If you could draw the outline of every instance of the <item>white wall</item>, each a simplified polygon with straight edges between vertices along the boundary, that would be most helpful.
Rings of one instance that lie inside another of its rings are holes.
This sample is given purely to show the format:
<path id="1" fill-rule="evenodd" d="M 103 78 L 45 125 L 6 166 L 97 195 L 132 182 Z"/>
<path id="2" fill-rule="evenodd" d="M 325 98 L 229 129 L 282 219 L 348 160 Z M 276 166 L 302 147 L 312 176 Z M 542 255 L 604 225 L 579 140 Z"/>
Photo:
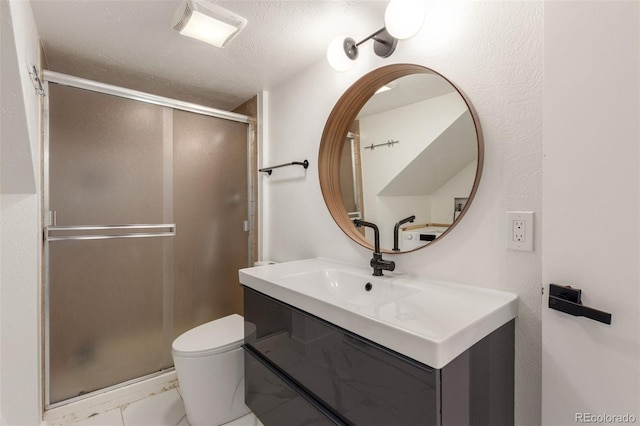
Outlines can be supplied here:
<path id="1" fill-rule="evenodd" d="M 466 198 L 470 194 L 471 186 L 474 181 L 477 168 L 477 162 L 473 161 L 464 168 L 447 182 L 432 195 L 432 202 L 431 221 L 437 223 L 452 223 L 455 208 L 454 203 L 455 198 Z"/>
<path id="2" fill-rule="evenodd" d="M 458 197 L 468 197 L 475 178 L 477 162 L 473 161 L 446 182 L 431 195 L 421 196 L 382 196 L 374 197 L 374 207 L 367 207 L 365 202 L 365 219 L 378 224 L 393 224 L 400 219 L 413 215 L 417 216 L 413 224 L 426 224 L 430 223 L 449 224 L 453 222 L 454 208 L 454 200 Z M 380 231 L 381 248 L 390 249 L 393 241 L 393 225 L 389 226 L 380 226 Z M 375 235 L 370 228 L 366 228 L 366 237 L 372 242 Z M 364 187 L 368 187 L 365 182 Z M 370 216 L 369 212 L 373 212 Z"/>
<path id="3" fill-rule="evenodd" d="M 521 299 L 516 331 L 516 425 L 540 424 L 541 360 L 541 298 L 540 253 L 507 251 L 504 246 L 505 210 L 541 210 L 542 67 L 543 63 L 543 2 L 513 2 L 429 2 L 425 27 L 415 38 L 400 42 L 394 55 L 387 60 L 375 57 L 370 42 L 362 46 L 359 62 L 354 70 L 345 74 L 335 73 L 324 60 L 270 91 L 268 104 L 270 119 L 266 159 L 272 164 L 309 159 L 311 165 L 306 172 L 295 168 L 282 169 L 268 178 L 262 176 L 266 211 L 264 257 L 282 261 L 321 256 L 367 265 L 372 253 L 349 240 L 334 223 L 323 201 L 317 174 L 317 152 L 325 121 L 338 98 L 360 76 L 382 65 L 408 62 L 427 66 L 450 78 L 468 97 L 476 108 L 483 131 L 485 144 L 485 160 L 483 176 L 474 202 L 464 219 L 447 237 L 417 252 L 391 256 L 400 272 L 461 282 L 466 284 L 516 292 Z M 380 27 L 384 19 L 381 15 L 378 21 L 369 23 L 372 31 Z M 349 34 L 357 39 L 368 34 Z M 336 31 L 349 32 L 348 27 Z"/>
<path id="4" fill-rule="evenodd" d="M 31 84 L 28 72 L 28 65 L 39 65 L 39 45 L 37 32 L 29 3 L 25 1 L 5 0 L 0 3 L 2 24 L 1 32 L 2 64 L 0 95 L 1 102 L 0 147 L 2 158 L 0 162 L 2 170 L 0 186 L 0 379 L 0 423 L 10 425 L 35 425 L 40 423 L 41 414 L 39 317 L 40 261 L 41 244 L 39 202 L 39 171 L 40 159 L 39 98 Z"/>
<path id="5" fill-rule="evenodd" d="M 431 196 L 402 196 L 392 197 L 378 196 L 373 198 L 373 206 L 367 206 L 365 202 L 365 220 L 375 223 L 379 226 L 379 236 L 382 249 L 390 250 L 393 246 L 394 234 L 394 224 L 400 220 L 413 215 L 417 216 L 413 223 L 414 225 L 432 223 L 432 218 L 431 214 L 433 209 Z M 369 242 L 373 243 L 375 234 L 371 228 L 365 228 L 365 235 Z M 401 234 L 398 239 L 402 239 Z"/>
<path id="6" fill-rule="evenodd" d="M 420 155 L 455 122 L 467 111 L 467 106 L 457 91 L 365 117 L 359 119 L 360 149 L 362 168 L 363 192 L 365 219 L 379 225 L 381 246 L 388 249 L 392 248 L 393 234 L 393 225 L 399 220 L 412 215 L 416 216 L 415 224 L 435 222 L 451 223 L 453 215 L 453 197 L 448 200 L 438 199 L 452 212 L 443 221 L 441 213 L 436 221 L 431 215 L 434 201 L 431 197 L 431 187 L 427 190 L 424 183 L 424 177 L 427 172 L 436 177 L 438 172 L 431 170 L 421 170 L 422 179 L 416 176 L 411 179 L 403 178 L 401 190 L 409 192 L 398 196 L 399 185 L 393 181 L 400 173 L 408 173 L 405 169 L 416 157 Z M 395 140 L 401 142 L 391 147 L 383 146 L 372 150 L 365 147 L 385 142 L 389 140 Z M 475 175 L 475 170 L 462 192 L 456 192 L 456 196 L 469 194 Z M 367 227 L 366 236 L 373 242 L 373 231 Z M 454 169 L 454 165 L 444 162 L 441 167 Z M 469 115 L 469 127 L 476 133 Z M 413 169 L 415 175 L 419 170 Z M 394 186 L 388 189 L 391 182 Z"/>
<path id="7" fill-rule="evenodd" d="M 360 153 L 362 160 L 363 185 L 365 189 L 365 212 L 370 203 L 374 205 L 374 200 L 370 199 L 383 192 L 381 195 L 393 195 L 393 190 L 388 193 L 383 193 L 384 188 L 419 155 L 457 120 L 466 110 L 466 105 L 457 93 L 452 93 L 359 119 L 360 146 Z M 368 150 L 368 146 L 384 143 L 391 140 L 400 142 L 392 147 L 384 146 Z M 423 118 L 430 117 L 429 121 Z"/>

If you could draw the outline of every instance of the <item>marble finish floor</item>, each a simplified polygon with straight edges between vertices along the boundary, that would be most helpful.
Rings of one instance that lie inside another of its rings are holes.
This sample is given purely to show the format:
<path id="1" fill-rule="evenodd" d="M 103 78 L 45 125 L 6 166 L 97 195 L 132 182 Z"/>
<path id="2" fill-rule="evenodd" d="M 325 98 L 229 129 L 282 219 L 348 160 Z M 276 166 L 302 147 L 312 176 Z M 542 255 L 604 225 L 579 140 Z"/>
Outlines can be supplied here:
<path id="1" fill-rule="evenodd" d="M 156 394 L 136 402 L 108 411 L 73 424 L 73 426 L 190 426 L 187 420 L 182 400 L 178 390 L 176 388 Z M 240 418 L 225 424 L 225 426 L 263 426 L 252 412 Z"/>

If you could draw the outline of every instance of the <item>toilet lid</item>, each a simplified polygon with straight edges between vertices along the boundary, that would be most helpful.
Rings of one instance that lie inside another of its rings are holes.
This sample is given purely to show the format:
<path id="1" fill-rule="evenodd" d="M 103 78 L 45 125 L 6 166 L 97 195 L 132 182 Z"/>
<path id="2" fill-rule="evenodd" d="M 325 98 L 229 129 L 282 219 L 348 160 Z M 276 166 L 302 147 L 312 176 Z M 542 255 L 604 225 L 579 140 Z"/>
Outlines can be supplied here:
<path id="1" fill-rule="evenodd" d="M 228 351 L 240 347 L 244 341 L 244 336 L 245 322 L 243 317 L 237 314 L 234 314 L 203 324 L 187 331 L 174 340 L 172 347 L 173 354 L 188 357 L 200 357 Z M 247 323 L 247 327 L 252 327 L 251 331 L 255 330 L 255 325 Z"/>

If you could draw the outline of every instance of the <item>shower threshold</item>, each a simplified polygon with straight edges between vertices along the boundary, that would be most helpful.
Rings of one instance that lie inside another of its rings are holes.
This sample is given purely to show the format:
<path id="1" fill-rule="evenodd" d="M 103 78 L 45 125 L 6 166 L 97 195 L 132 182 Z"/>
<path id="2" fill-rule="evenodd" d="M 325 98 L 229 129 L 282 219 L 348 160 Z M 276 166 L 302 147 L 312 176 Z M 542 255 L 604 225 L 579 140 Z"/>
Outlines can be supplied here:
<path id="1" fill-rule="evenodd" d="M 177 376 L 173 367 L 172 368 L 138 378 L 93 392 L 56 403 L 45 407 L 44 418 L 47 425 L 67 425 L 134 402 L 155 394 L 170 390 L 178 387 Z"/>

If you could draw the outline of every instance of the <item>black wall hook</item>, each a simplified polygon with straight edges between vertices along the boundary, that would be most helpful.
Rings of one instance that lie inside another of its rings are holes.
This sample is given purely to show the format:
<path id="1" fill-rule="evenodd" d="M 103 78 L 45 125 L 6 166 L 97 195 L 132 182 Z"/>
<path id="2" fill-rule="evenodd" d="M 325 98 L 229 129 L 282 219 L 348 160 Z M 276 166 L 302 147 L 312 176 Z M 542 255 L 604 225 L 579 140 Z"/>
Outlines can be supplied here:
<path id="1" fill-rule="evenodd" d="M 611 325 L 612 314 L 584 306 L 581 301 L 581 290 L 567 286 L 561 286 L 554 284 L 550 284 L 550 290 L 548 307 L 575 316 L 582 316 L 600 322 Z"/>

